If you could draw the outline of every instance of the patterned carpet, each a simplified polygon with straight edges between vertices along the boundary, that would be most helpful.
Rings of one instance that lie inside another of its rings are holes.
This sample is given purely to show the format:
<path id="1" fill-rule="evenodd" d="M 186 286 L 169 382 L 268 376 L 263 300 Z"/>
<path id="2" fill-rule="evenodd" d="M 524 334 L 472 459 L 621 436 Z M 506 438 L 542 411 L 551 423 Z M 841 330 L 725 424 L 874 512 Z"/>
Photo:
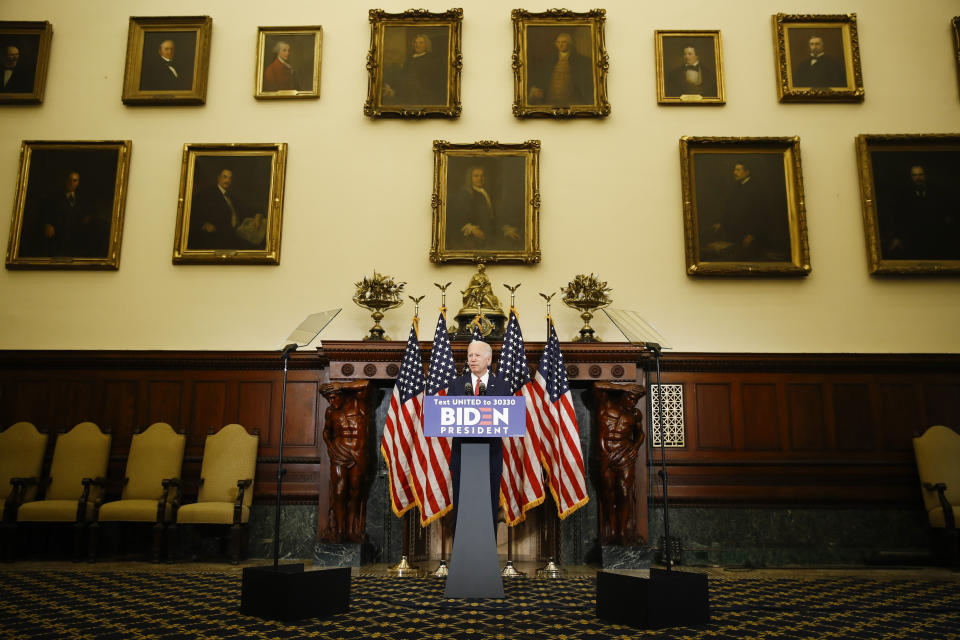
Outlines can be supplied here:
<path id="1" fill-rule="evenodd" d="M 960 590 L 956 581 L 908 580 L 870 580 L 865 578 L 709 580 L 712 622 L 707 627 L 686 627 L 649 631 L 605 623 L 595 617 L 595 578 L 524 579 L 505 582 L 506 599 L 475 602 L 443 599 L 443 581 L 433 578 L 400 579 L 357 575 L 352 579 L 351 612 L 323 620 L 306 620 L 290 625 L 240 615 L 241 576 L 237 573 L 217 572 L 158 573 L 150 572 L 42 571 L 0 571 L 0 638 L 124 638 L 261 638 L 267 640 L 291 638 L 428 638 L 457 640 L 548 637 L 557 640 L 623 638 L 715 639 L 885 638 L 936 639 L 960 638 Z"/>

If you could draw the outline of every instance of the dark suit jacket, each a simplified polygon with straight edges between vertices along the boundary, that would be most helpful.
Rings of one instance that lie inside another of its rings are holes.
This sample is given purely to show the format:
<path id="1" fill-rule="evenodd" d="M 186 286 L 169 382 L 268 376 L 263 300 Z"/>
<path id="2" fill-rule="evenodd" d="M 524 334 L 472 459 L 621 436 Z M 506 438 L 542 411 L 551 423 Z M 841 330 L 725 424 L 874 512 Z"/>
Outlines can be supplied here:
<path id="1" fill-rule="evenodd" d="M 716 72 L 712 68 L 701 61 L 700 65 L 700 77 L 701 81 L 699 85 L 693 85 L 687 82 L 685 66 L 681 66 L 671 70 L 665 78 L 665 96 L 670 97 L 678 97 L 682 95 L 700 95 L 704 97 L 718 97 Z"/>
<path id="2" fill-rule="evenodd" d="M 499 505 L 500 482 L 503 460 L 502 442 L 500 438 L 454 438 L 453 442 L 450 465 L 454 491 L 453 500 L 453 519 L 455 527 L 457 518 L 459 497 L 461 454 L 461 446 L 464 441 L 472 443 L 487 443 L 489 447 L 489 468 L 491 503 L 494 528 L 496 524 Z M 454 396 L 466 396 L 466 385 L 472 385 L 472 376 L 468 370 L 467 373 L 456 378 L 447 389 L 447 395 Z M 502 381 L 491 373 L 488 379 L 486 395 L 493 396 L 499 395 L 506 396 L 512 395 L 506 382 Z"/>
<path id="3" fill-rule="evenodd" d="M 6 85 L 0 86 L 0 92 L 7 93 L 30 93 L 33 91 L 34 79 L 34 75 L 33 71 L 18 64 L 14 69 Z M 0 83 L 2 83 L 2 74 L 5 70 L 0 67 Z"/>
<path id="4" fill-rule="evenodd" d="M 200 189 L 195 192 L 191 206 L 189 235 L 188 240 L 188 249 L 237 249 L 250 248 L 250 245 L 237 235 L 232 224 L 232 211 L 217 186 Z M 231 198 L 237 213 L 238 223 L 242 220 L 242 212 L 235 197 Z M 206 223 L 212 224 L 217 229 L 213 232 L 204 231 L 202 227 Z"/>
<path id="5" fill-rule="evenodd" d="M 192 87 L 191 69 L 186 68 L 183 63 L 178 64 L 176 59 L 170 65 L 157 53 L 146 58 L 141 71 L 140 86 L 140 91 L 188 90 Z M 177 76 L 172 75 L 169 66 L 176 68 Z"/>
<path id="6" fill-rule="evenodd" d="M 811 64 L 812 58 L 805 59 L 794 66 L 793 81 L 794 86 L 802 88 L 806 87 L 817 88 L 840 87 L 846 86 L 846 76 L 845 69 L 841 63 L 829 56 L 824 55 L 818 58 L 816 64 Z"/>

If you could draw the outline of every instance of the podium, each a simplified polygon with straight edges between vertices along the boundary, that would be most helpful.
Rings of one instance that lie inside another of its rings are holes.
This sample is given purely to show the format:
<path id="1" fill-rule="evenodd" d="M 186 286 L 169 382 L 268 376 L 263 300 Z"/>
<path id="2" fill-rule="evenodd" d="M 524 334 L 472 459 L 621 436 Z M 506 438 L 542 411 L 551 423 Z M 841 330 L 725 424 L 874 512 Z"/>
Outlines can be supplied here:
<path id="1" fill-rule="evenodd" d="M 503 598 L 504 594 L 497 553 L 490 489 L 490 447 L 483 438 L 495 438 L 524 436 L 526 429 L 526 403 L 522 396 L 426 396 L 424 408 L 424 434 L 429 437 L 462 437 L 470 439 L 462 442 L 459 494 L 454 498 L 458 503 L 456 528 L 444 594 L 448 598 Z"/>
<path id="2" fill-rule="evenodd" d="M 444 594 L 448 598 L 504 598 L 503 584 L 499 569 L 495 535 L 491 514 L 492 508 L 490 492 L 489 467 L 489 446 L 485 443 L 466 442 L 462 444 L 461 455 L 460 495 L 455 497 L 459 502 L 454 540 Z"/>

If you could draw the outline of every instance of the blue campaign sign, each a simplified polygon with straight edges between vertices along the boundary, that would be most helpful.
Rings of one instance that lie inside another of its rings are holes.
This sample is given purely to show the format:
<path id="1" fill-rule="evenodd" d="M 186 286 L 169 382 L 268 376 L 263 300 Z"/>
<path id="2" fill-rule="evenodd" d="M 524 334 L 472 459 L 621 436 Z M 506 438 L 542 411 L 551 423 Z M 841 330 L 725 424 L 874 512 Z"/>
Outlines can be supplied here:
<path id="1" fill-rule="evenodd" d="M 521 437 L 526 435 L 526 404 L 523 396 L 433 396 L 427 395 L 425 399 L 424 410 L 424 435 L 430 437 Z"/>

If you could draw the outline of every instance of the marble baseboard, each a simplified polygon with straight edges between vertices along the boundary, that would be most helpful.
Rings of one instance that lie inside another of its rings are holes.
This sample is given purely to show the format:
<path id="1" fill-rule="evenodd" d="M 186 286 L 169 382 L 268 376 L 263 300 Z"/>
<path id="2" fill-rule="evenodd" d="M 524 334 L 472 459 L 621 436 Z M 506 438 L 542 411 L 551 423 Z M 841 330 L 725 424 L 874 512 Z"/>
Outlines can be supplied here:
<path id="1" fill-rule="evenodd" d="M 649 569 L 656 550 L 649 546 L 601 545 L 602 568 L 607 569 Z"/>
<path id="2" fill-rule="evenodd" d="M 317 542 L 314 546 L 314 566 L 331 567 L 359 567 L 372 561 L 373 555 L 373 549 L 370 544 Z"/>

